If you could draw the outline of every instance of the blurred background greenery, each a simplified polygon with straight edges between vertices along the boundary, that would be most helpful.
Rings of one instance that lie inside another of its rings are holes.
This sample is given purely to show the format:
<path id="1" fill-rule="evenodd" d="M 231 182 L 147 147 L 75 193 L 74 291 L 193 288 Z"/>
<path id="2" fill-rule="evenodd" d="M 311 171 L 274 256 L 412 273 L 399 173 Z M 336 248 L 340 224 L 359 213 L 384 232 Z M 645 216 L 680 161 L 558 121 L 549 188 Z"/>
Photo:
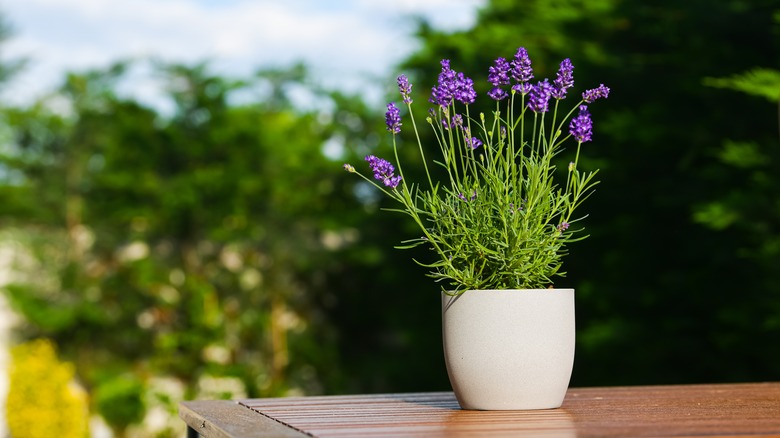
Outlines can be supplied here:
<path id="1" fill-rule="evenodd" d="M 2 290 L 20 319 L 14 330 L 15 344 L 39 338 L 51 340 L 61 360 L 71 364 L 93 411 L 120 437 L 145 424 L 159 436 L 177 435 L 176 404 L 182 399 L 449 390 L 441 349 L 439 290 L 410 259 L 429 255 L 392 249 L 400 241 L 414 236 L 414 228 L 399 216 L 379 211 L 386 201 L 340 167 L 345 161 L 359 166 L 365 153 L 389 154 L 391 146 L 383 125 L 383 107 L 370 107 L 362 96 L 316 87 L 305 65 L 259 72 L 250 78 L 227 78 L 211 74 L 207 64 L 181 65 L 157 61 L 154 68 L 165 79 L 176 110 L 167 115 L 118 93 L 117 84 L 132 65 L 120 61 L 109 69 L 69 74 L 51 95 L 25 106 L 0 105 L 0 244 L 9 256 L 11 278 Z M 487 92 L 487 66 L 498 56 L 510 57 L 521 44 L 529 50 L 537 78 L 553 76 L 562 58 L 573 59 L 577 92 L 604 83 L 613 90 L 608 100 L 593 106 L 594 140 L 583 153 L 583 167 L 601 167 L 601 186 L 585 206 L 589 239 L 572 247 L 565 264 L 569 275 L 556 285 L 577 289 L 578 341 L 572 386 L 761 381 L 780 379 L 780 154 L 778 114 L 780 91 L 780 0 L 656 1 L 651 4 L 614 0 L 493 0 L 486 3 L 472 29 L 442 33 L 421 20 L 418 26 L 419 49 L 386 78 L 389 86 L 400 71 L 413 78 L 416 101 L 424 106 L 443 57 L 474 78 L 480 92 Z M 20 63 L 2 59 L 0 81 L 24 72 Z M 419 165 L 412 140 L 401 141 L 402 159 Z M 302 91 L 321 104 L 302 109 L 291 96 Z M 249 89 L 264 90 L 252 99 L 230 99 Z"/>

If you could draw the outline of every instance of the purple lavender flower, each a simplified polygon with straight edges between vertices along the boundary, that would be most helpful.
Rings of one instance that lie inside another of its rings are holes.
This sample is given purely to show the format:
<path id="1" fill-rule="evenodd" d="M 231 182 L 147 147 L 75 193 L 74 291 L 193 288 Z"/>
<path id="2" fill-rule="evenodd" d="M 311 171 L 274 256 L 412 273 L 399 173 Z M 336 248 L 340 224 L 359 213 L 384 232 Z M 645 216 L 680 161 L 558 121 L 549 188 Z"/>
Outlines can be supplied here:
<path id="1" fill-rule="evenodd" d="M 571 135 L 580 143 L 591 141 L 592 133 L 592 121 L 586 105 L 580 106 L 580 111 L 577 117 L 573 118 L 570 123 L 569 127 Z"/>
<path id="2" fill-rule="evenodd" d="M 488 81 L 495 87 L 487 93 L 493 99 L 498 101 L 508 97 L 508 94 L 501 86 L 509 85 L 510 81 L 509 73 L 510 71 L 510 64 L 505 58 L 499 57 L 489 69 Z"/>
<path id="3" fill-rule="evenodd" d="M 563 222 L 557 226 L 557 230 L 560 231 L 564 231 L 568 229 L 570 225 L 568 222 Z"/>
<path id="4" fill-rule="evenodd" d="M 512 88 L 514 90 L 523 94 L 525 94 L 529 92 L 531 88 L 529 81 L 534 78 L 530 59 L 527 51 L 524 47 L 520 47 L 517 51 L 511 64 L 511 75 L 516 83 Z"/>
<path id="5" fill-rule="evenodd" d="M 467 105 L 474 102 L 476 98 L 476 93 L 473 86 L 473 80 L 464 76 L 463 73 L 457 73 L 450 68 L 450 61 L 446 59 L 441 60 L 442 70 L 438 77 L 438 84 L 433 87 L 430 102 L 445 107 L 449 106 L 455 99 Z"/>
<path id="6" fill-rule="evenodd" d="M 450 61 L 444 58 L 441 62 L 442 69 L 438 77 L 438 81 L 437 85 L 433 87 L 430 102 L 445 107 L 449 106 L 452 102 L 457 79 L 456 74 L 450 67 Z"/>
<path id="7" fill-rule="evenodd" d="M 566 98 L 567 89 L 572 87 L 574 85 L 573 72 L 574 67 L 568 57 L 562 61 L 556 78 L 553 82 L 552 96 L 559 100 Z"/>
<path id="8" fill-rule="evenodd" d="M 456 91 L 454 95 L 455 99 L 466 105 L 472 104 L 476 99 L 477 95 L 474 89 L 473 80 L 470 78 L 464 76 L 463 73 L 458 73 L 457 78 L 458 78 Z"/>
<path id="9" fill-rule="evenodd" d="M 495 86 L 508 85 L 509 83 L 509 78 L 510 64 L 504 57 L 500 57 L 495 60 L 494 65 L 489 68 L 488 82 Z"/>
<path id="10" fill-rule="evenodd" d="M 536 113 L 547 112 L 548 110 L 548 105 L 552 90 L 552 86 L 546 78 L 544 81 L 539 81 L 536 85 L 532 87 L 529 93 L 528 108 Z"/>
<path id="11" fill-rule="evenodd" d="M 394 134 L 400 133 L 400 128 L 402 124 L 400 116 L 400 111 L 392 102 L 387 104 L 386 121 L 386 125 L 388 130 Z"/>
<path id="12" fill-rule="evenodd" d="M 482 141 L 476 137 L 471 137 L 467 135 L 465 138 L 466 145 L 472 148 L 472 149 L 476 149 L 483 145 Z"/>
<path id="13" fill-rule="evenodd" d="M 463 126 L 463 118 L 461 114 L 454 114 L 452 118 L 452 124 L 455 126 Z"/>
<path id="14" fill-rule="evenodd" d="M 402 74 L 398 76 L 397 80 L 399 91 L 402 96 L 404 104 L 412 104 L 411 93 L 412 89 L 412 85 L 409 81 L 406 75 Z"/>
<path id="15" fill-rule="evenodd" d="M 460 114 L 454 114 L 451 119 L 446 118 L 446 117 L 442 119 L 442 124 L 444 128 L 448 130 L 452 127 L 463 127 L 463 116 Z"/>
<path id="16" fill-rule="evenodd" d="M 601 84 L 598 88 L 586 90 L 583 94 L 582 97 L 585 102 L 590 103 L 600 98 L 607 98 L 609 94 L 610 89 L 603 84 Z"/>
<path id="17" fill-rule="evenodd" d="M 497 101 L 503 100 L 504 99 L 508 97 L 509 95 L 507 91 L 499 87 L 494 87 L 494 88 L 490 90 L 487 94 L 489 95 L 488 96 Z"/>
<path id="18" fill-rule="evenodd" d="M 476 149 L 483 145 L 482 141 L 476 137 L 471 136 L 469 128 L 465 127 L 463 130 L 464 140 L 465 140 L 465 144 L 473 149 Z"/>
<path id="19" fill-rule="evenodd" d="M 373 155 L 367 155 L 365 158 L 374 174 L 375 179 L 383 182 L 386 187 L 396 188 L 402 177 L 394 175 L 395 168 L 391 163 L 386 160 L 377 157 Z"/>
<path id="20" fill-rule="evenodd" d="M 466 197 L 462 192 L 458 194 L 458 198 L 463 201 L 468 202 L 474 201 L 476 199 L 477 195 L 476 191 L 473 191 L 472 194 L 473 195 L 469 198 Z"/>

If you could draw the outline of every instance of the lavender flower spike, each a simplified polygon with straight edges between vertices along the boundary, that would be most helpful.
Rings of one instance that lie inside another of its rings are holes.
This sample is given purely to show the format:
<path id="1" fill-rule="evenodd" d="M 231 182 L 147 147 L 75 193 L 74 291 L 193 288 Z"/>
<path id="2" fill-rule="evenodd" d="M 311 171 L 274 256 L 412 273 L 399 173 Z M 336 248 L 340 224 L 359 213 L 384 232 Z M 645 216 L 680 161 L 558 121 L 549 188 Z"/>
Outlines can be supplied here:
<path id="1" fill-rule="evenodd" d="M 400 128 L 402 124 L 400 116 L 400 110 L 392 102 L 387 105 L 386 120 L 386 124 L 387 128 L 391 133 L 396 134 L 400 133 Z"/>
<path id="2" fill-rule="evenodd" d="M 450 67 L 450 61 L 446 59 L 441 60 L 442 70 L 438 77 L 438 84 L 433 87 L 431 96 L 429 100 L 430 102 L 446 108 L 455 100 L 467 105 L 473 103 L 476 98 L 476 93 L 473 86 L 473 80 L 460 73 L 453 71 Z"/>
<path id="3" fill-rule="evenodd" d="M 509 96 L 508 94 L 501 86 L 509 85 L 510 81 L 509 75 L 510 69 L 510 64 L 505 58 L 499 57 L 489 69 L 488 81 L 495 87 L 487 93 L 493 99 L 499 101 Z"/>
<path id="4" fill-rule="evenodd" d="M 586 90 L 582 96 L 583 100 L 587 103 L 591 103 L 596 100 L 600 98 L 607 98 L 609 94 L 610 89 L 603 84 L 601 84 L 598 88 Z"/>
<path id="5" fill-rule="evenodd" d="M 377 157 L 373 155 L 367 155 L 365 158 L 374 174 L 375 179 L 383 182 L 386 187 L 396 188 L 401 180 L 401 176 L 394 175 L 395 169 L 393 165 L 386 160 Z"/>
<path id="6" fill-rule="evenodd" d="M 572 87 L 574 85 L 573 72 L 574 67 L 569 58 L 567 58 L 562 61 L 556 78 L 553 82 L 552 96 L 559 100 L 566 98 L 567 89 Z"/>
<path id="7" fill-rule="evenodd" d="M 549 99 L 550 99 L 553 86 L 545 78 L 545 80 L 532 87 L 529 93 L 528 108 L 536 113 L 547 112 L 549 108 L 548 107 Z"/>
<path id="8" fill-rule="evenodd" d="M 457 76 L 456 90 L 454 94 L 455 99 L 462 103 L 466 105 L 473 104 L 477 96 L 472 79 L 464 76 L 463 73 L 458 73 Z"/>
<path id="9" fill-rule="evenodd" d="M 438 77 L 438 84 L 432 88 L 432 93 L 429 101 L 440 106 L 445 107 L 449 106 L 452 103 L 457 80 L 455 72 L 450 67 L 450 61 L 444 58 L 441 62 L 442 69 Z"/>
<path id="10" fill-rule="evenodd" d="M 520 47 L 517 51 L 511 64 L 511 73 L 512 79 L 517 83 L 511 88 L 515 91 L 526 95 L 530 91 L 531 87 L 529 81 L 534 77 L 530 59 L 527 51 L 524 47 Z"/>
<path id="11" fill-rule="evenodd" d="M 404 104 L 411 104 L 412 100 L 410 96 L 412 89 L 412 85 L 409 81 L 407 75 L 402 74 L 397 77 L 397 82 L 399 89 L 399 91 L 402 96 Z"/>
<path id="12" fill-rule="evenodd" d="M 592 121 L 586 105 L 580 106 L 580 111 L 577 117 L 573 118 L 570 123 L 569 127 L 571 135 L 580 143 L 591 141 L 592 135 Z"/>

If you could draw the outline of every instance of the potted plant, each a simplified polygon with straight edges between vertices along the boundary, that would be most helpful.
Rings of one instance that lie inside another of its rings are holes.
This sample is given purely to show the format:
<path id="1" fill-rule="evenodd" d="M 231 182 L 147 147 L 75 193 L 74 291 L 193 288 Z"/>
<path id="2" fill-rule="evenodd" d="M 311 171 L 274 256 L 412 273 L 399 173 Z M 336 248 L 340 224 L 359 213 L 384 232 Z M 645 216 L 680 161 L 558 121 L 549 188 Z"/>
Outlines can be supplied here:
<path id="1" fill-rule="evenodd" d="M 422 143 L 413 112 L 410 82 L 405 75 L 398 76 L 398 85 L 418 147 L 426 178 L 421 182 L 408 182 L 397 156 L 397 137 L 403 124 L 399 108 L 393 102 L 387 105 L 386 124 L 392 135 L 397 169 L 390 161 L 369 154 L 366 158 L 374 178 L 366 176 L 347 163 L 343 168 L 362 177 L 401 205 L 395 210 L 409 216 L 419 227 L 421 235 L 402 244 L 401 249 L 425 245 L 435 253 L 435 261 L 422 264 L 430 269 L 429 276 L 441 284 L 443 336 L 445 360 L 453 390 L 464 409 L 539 409 L 560 407 L 568 387 L 574 358 L 574 289 L 553 289 L 553 278 L 565 275 L 561 268 L 568 244 L 585 238 L 574 211 L 594 192 L 596 170 L 579 171 L 580 148 L 592 138 L 592 123 L 587 105 L 609 95 L 609 89 L 603 85 L 583 92 L 578 102 L 565 109 L 562 103 L 573 86 L 573 66 L 569 58 L 562 61 L 555 79 L 532 82 L 534 76 L 527 50 L 520 47 L 511 61 L 499 57 L 489 69 L 488 80 L 493 87 L 486 95 L 496 103 L 492 115 L 474 114 L 469 110 L 478 97 L 471 79 L 451 68 L 449 60 L 442 60 L 438 82 L 432 89 L 427 121 L 439 146 L 435 156 Z M 556 165 L 567 144 L 577 146 L 567 167 L 558 169 Z M 434 178 L 434 166 L 439 166 L 440 181 Z"/>

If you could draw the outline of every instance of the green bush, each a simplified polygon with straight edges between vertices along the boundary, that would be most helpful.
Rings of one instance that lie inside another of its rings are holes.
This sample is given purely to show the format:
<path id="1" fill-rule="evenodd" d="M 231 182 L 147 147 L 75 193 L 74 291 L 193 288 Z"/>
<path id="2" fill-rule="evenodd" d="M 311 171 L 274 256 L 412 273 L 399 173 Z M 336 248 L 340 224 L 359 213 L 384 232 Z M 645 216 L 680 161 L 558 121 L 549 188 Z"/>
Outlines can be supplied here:
<path id="1" fill-rule="evenodd" d="M 146 410 L 144 399 L 144 393 L 145 389 L 143 383 L 131 375 L 121 375 L 102 382 L 94 391 L 93 400 L 96 410 L 119 436 L 129 425 L 139 423 L 144 417 Z"/>

